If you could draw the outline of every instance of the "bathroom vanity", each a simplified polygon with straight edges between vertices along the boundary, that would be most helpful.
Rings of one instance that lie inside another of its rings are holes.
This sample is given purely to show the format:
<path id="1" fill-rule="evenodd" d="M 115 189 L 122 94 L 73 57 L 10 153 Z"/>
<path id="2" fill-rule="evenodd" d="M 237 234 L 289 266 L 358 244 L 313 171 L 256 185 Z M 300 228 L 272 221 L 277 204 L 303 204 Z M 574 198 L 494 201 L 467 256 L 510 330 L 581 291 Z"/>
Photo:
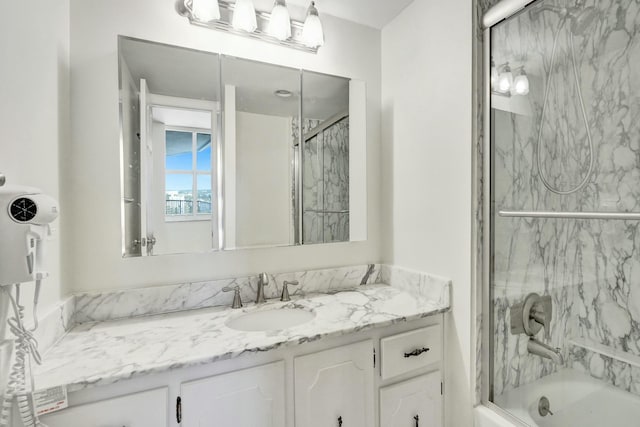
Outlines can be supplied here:
<path id="1" fill-rule="evenodd" d="M 293 296 L 289 303 L 273 299 L 262 305 L 249 304 L 243 309 L 216 307 L 150 316 L 79 324 L 46 352 L 44 364 L 35 372 L 37 389 L 65 387 L 69 394 L 69 408 L 41 417 L 49 427 L 87 426 L 98 420 L 104 425 L 143 427 L 220 425 L 225 426 L 394 426 L 400 424 L 442 426 L 443 386 L 442 382 L 443 352 L 442 314 L 448 309 L 448 298 L 438 300 L 382 284 L 374 284 L 334 293 L 321 293 Z M 270 328 L 271 313 L 281 314 L 286 324 L 287 313 L 296 311 L 311 313 L 309 317 L 293 320 L 304 323 L 277 330 L 266 330 L 250 319 L 257 314 L 265 329 Z M 248 321 L 238 322 L 244 316 Z"/>

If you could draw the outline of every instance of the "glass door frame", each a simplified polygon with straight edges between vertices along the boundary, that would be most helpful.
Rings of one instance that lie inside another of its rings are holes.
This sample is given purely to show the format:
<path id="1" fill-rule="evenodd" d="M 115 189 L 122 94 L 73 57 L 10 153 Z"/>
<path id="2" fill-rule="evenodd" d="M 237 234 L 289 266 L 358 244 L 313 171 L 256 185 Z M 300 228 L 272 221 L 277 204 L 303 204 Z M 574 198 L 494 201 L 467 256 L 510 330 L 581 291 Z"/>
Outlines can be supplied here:
<path id="1" fill-rule="evenodd" d="M 482 223 L 481 230 L 482 246 L 481 254 L 482 270 L 481 280 L 482 292 L 482 316 L 481 343 L 482 347 L 481 358 L 481 373 L 480 378 L 481 404 L 496 412 L 517 426 L 527 427 L 522 421 L 492 402 L 493 376 L 493 329 L 494 325 L 491 281 L 493 276 L 492 271 L 492 264 L 493 245 L 492 232 L 494 228 L 494 201 L 492 197 L 493 178 L 492 174 L 493 170 L 492 144 L 493 138 L 493 121 L 494 115 L 491 108 L 491 30 L 497 24 L 519 13 L 529 6 L 542 0 L 503 0 L 491 8 L 483 15 L 481 24 L 483 33 L 482 54 L 482 100 L 481 104 L 482 112 L 482 185 L 481 189 L 482 193 Z"/>

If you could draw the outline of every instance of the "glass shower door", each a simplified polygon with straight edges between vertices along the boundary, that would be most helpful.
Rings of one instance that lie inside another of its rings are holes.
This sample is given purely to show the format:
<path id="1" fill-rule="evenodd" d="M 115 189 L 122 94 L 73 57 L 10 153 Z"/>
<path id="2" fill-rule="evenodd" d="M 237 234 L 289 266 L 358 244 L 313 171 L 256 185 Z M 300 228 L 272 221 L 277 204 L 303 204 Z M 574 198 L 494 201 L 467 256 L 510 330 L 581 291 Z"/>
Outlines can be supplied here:
<path id="1" fill-rule="evenodd" d="M 635 426 L 640 416 L 640 250 L 640 137 L 640 12 L 636 1 L 590 1 L 544 0 L 531 3 L 524 10 L 491 27 L 490 185 L 491 189 L 490 323 L 491 333 L 490 400 L 530 425 L 585 426 Z"/>

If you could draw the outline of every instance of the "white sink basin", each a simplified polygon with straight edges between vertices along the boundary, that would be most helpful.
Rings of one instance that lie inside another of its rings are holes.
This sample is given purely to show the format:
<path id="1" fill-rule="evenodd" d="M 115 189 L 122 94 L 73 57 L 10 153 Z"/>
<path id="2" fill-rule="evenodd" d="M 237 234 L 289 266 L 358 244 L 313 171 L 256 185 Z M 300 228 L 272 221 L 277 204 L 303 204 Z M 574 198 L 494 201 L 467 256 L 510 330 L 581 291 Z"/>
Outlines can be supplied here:
<path id="1" fill-rule="evenodd" d="M 280 330 L 303 324 L 315 318 L 315 313 L 303 309 L 285 308 L 251 312 L 229 320 L 226 324 L 229 328 L 241 331 L 261 331 Z"/>

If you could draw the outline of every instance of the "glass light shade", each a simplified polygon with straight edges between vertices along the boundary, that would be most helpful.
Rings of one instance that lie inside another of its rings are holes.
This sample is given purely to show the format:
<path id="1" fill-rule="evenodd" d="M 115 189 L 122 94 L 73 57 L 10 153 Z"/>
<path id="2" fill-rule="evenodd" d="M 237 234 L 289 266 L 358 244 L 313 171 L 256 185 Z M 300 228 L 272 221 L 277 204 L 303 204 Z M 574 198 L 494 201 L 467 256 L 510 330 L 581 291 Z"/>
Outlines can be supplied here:
<path id="1" fill-rule="evenodd" d="M 291 24 L 290 15 L 286 5 L 285 0 L 276 0 L 274 7 L 271 13 L 269 24 L 267 30 L 268 34 L 280 40 L 285 40 L 291 37 Z"/>
<path id="2" fill-rule="evenodd" d="M 493 62 L 492 61 L 491 70 L 491 77 L 490 75 L 491 88 L 492 90 L 496 90 L 499 80 L 499 74 L 497 68 Z"/>
<path id="3" fill-rule="evenodd" d="M 312 2 L 308 10 L 307 16 L 303 27 L 302 38 L 303 43 L 308 47 L 315 48 L 322 46 L 324 43 L 324 34 L 322 24 L 317 10 L 315 7 L 315 2 Z"/>
<path id="4" fill-rule="evenodd" d="M 529 93 L 530 87 L 529 81 L 527 75 L 523 72 L 516 77 L 513 83 L 513 90 L 515 94 L 520 95 L 526 95 Z"/>
<path id="5" fill-rule="evenodd" d="M 232 23 L 233 28 L 250 32 L 257 30 L 257 22 L 255 10 L 252 0 L 237 0 L 234 7 Z"/>
<path id="6" fill-rule="evenodd" d="M 502 73 L 501 73 L 499 77 L 498 86 L 498 90 L 501 92 L 510 92 L 513 85 L 513 75 L 510 71 L 506 71 Z"/>
<path id="7" fill-rule="evenodd" d="M 220 19 L 220 12 L 218 0 L 193 0 L 192 5 L 192 11 L 194 19 L 203 22 L 208 22 Z"/>

